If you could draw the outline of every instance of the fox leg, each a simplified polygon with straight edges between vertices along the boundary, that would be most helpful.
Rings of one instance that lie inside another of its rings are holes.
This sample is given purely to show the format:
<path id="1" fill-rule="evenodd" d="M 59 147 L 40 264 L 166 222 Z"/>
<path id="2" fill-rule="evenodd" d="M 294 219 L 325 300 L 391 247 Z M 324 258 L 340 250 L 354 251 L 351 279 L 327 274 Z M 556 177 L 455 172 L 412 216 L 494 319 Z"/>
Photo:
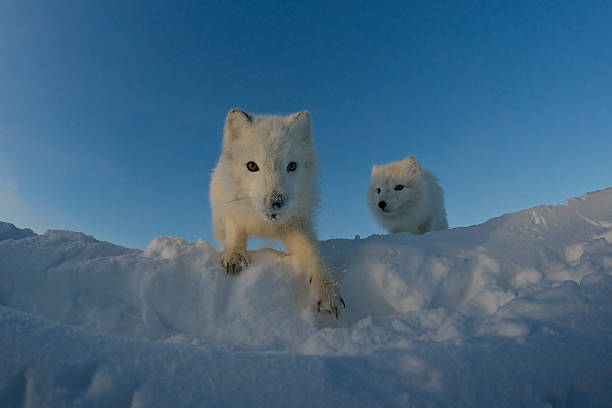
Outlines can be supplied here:
<path id="1" fill-rule="evenodd" d="M 246 252 L 247 240 L 247 235 L 235 222 L 231 217 L 226 217 L 222 220 L 218 219 L 215 225 L 215 232 L 223 253 L 222 256 L 222 264 L 225 269 L 227 274 L 236 274 L 248 266 L 249 260 Z"/>
<path id="2" fill-rule="evenodd" d="M 284 235 L 282 240 L 285 247 L 289 253 L 293 256 L 301 270 L 305 272 L 310 286 L 314 305 L 316 311 L 326 313 L 331 316 L 338 318 L 340 305 L 344 306 L 344 302 L 338 294 L 337 290 L 327 271 L 326 267 L 315 245 L 316 239 L 313 231 L 304 232 L 297 230 L 289 231 Z"/>

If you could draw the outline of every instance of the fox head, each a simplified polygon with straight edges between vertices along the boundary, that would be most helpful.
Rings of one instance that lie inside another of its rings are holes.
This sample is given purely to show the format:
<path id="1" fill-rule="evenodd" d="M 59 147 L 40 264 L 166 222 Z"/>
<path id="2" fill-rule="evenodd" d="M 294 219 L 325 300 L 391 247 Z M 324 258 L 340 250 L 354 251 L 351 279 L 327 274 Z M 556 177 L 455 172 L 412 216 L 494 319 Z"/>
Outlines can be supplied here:
<path id="1" fill-rule="evenodd" d="M 415 206 L 419 201 L 422 195 L 422 186 L 421 167 L 419 163 L 412 155 L 402 161 L 390 163 L 386 165 L 377 165 L 373 166 L 368 191 L 368 202 L 372 212 L 376 215 L 385 217 L 397 215 L 409 210 Z"/>
<path id="2" fill-rule="evenodd" d="M 231 182 L 235 189 L 235 199 L 242 201 L 242 205 L 249 205 L 265 220 L 271 223 L 282 222 L 303 211 L 314 206 L 316 161 L 312 133 L 310 115 L 305 111 L 285 116 L 257 116 L 234 108 L 227 115 L 224 131 L 222 159 L 229 170 Z"/>

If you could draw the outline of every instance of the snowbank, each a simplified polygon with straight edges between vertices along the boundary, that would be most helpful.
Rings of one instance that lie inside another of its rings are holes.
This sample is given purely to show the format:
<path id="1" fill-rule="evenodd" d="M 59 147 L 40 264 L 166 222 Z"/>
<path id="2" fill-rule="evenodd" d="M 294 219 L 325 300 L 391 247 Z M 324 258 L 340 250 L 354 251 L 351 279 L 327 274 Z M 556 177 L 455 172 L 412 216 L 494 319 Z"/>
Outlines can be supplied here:
<path id="1" fill-rule="evenodd" d="M 563 206 L 542 206 L 497 218 L 477 226 L 429 233 L 423 236 L 399 234 L 356 240 L 333 240 L 320 243 L 348 306 L 339 322 L 312 315 L 307 303 L 303 278 L 295 273 L 291 258 L 273 250 L 253 251 L 250 269 L 236 277 L 228 277 L 219 265 L 219 254 L 205 241 L 189 243 L 180 238 L 163 237 L 153 240 L 144 252 L 111 245 L 80 233 L 53 230 L 38 236 L 0 223 L 0 362 L 0 406 L 193 406 L 305 406 L 533 406 L 612 406 L 612 229 L 612 188 L 567 201 Z"/>
<path id="2" fill-rule="evenodd" d="M 36 234 L 32 230 L 27 228 L 23 229 L 16 228 L 13 224 L 2 222 L 0 222 L 0 241 L 4 240 L 13 239 L 20 239 L 35 236 Z"/>

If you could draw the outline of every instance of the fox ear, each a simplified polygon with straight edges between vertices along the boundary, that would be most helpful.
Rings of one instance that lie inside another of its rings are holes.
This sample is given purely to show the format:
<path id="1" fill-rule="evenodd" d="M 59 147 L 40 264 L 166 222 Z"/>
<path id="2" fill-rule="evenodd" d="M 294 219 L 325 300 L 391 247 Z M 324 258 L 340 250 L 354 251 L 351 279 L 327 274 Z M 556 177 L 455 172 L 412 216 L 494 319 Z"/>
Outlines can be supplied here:
<path id="1" fill-rule="evenodd" d="M 249 123 L 253 121 L 253 116 L 248 113 L 240 109 L 231 109 L 228 113 L 227 115 L 226 122 L 231 122 L 238 121 L 247 122 Z"/>
<path id="2" fill-rule="evenodd" d="M 405 166 L 414 173 L 419 173 L 421 169 L 420 163 L 419 163 L 415 157 L 411 155 L 402 161 L 402 163 Z"/>
<path id="3" fill-rule="evenodd" d="M 233 140 L 238 137 L 240 133 L 240 129 L 250 125 L 254 121 L 253 116 L 246 112 L 242 110 L 238 109 L 231 109 L 228 113 L 226 118 L 225 125 L 225 134 Z"/>
<path id="4" fill-rule="evenodd" d="M 312 127 L 310 114 L 306 111 L 302 111 L 289 115 L 289 126 L 292 130 L 292 133 L 305 142 L 312 141 Z"/>
<path id="5" fill-rule="evenodd" d="M 308 111 L 304 110 L 293 114 L 291 115 L 290 116 L 292 122 L 306 122 L 310 123 L 311 121 L 310 115 Z"/>

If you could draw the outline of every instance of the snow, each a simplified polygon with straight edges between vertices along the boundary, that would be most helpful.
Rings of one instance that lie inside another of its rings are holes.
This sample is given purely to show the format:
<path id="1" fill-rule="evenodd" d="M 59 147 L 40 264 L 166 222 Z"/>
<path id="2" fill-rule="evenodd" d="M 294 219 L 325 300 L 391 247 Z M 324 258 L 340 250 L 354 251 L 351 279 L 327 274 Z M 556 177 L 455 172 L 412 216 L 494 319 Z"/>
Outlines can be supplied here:
<path id="1" fill-rule="evenodd" d="M 220 256 L 210 244 L 202 240 L 192 243 L 172 236 L 154 239 L 144 252 L 113 245 L 73 231 L 47 231 L 43 236 L 0 222 L 0 406 L 94 406 L 123 407 L 186 406 L 470 406 L 583 407 L 612 405 L 612 188 L 573 199 L 560 206 L 543 206 L 496 218 L 480 225 L 415 236 L 407 233 L 321 242 L 321 247 L 348 307 L 338 322 L 313 314 L 307 302 L 306 285 L 289 256 L 273 250 L 252 251 L 252 265 L 237 277 L 228 277 L 219 265 Z"/>
<path id="2" fill-rule="evenodd" d="M 32 230 L 27 228 L 23 229 L 16 228 L 13 224 L 6 223 L 4 222 L 0 222 L 0 241 L 4 240 L 13 239 L 18 239 L 30 237 L 36 235 Z"/>

